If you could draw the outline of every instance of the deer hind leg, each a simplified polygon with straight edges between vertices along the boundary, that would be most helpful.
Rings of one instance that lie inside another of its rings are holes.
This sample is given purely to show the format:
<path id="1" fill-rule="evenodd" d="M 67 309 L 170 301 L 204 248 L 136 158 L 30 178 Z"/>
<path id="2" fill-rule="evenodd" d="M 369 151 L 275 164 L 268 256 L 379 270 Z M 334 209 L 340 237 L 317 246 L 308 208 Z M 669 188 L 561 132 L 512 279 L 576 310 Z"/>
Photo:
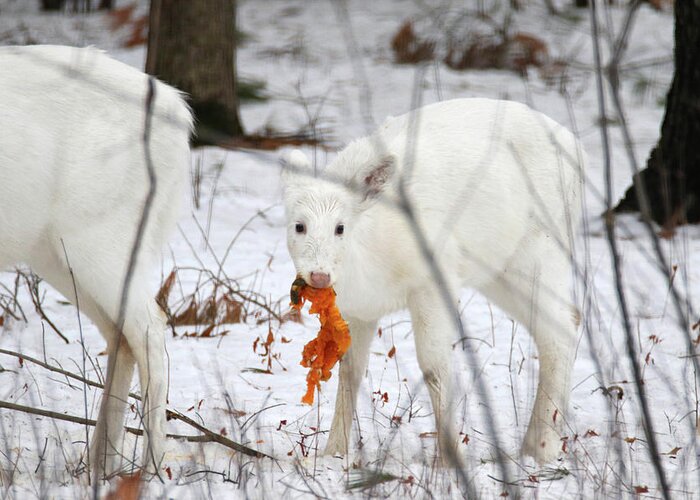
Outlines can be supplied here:
<path id="1" fill-rule="evenodd" d="M 110 476 L 123 470 L 133 464 L 124 447 L 124 420 L 129 388 L 133 377 L 135 362 L 130 347 L 123 339 L 116 336 L 108 342 L 108 354 L 107 385 L 109 392 L 105 389 L 93 438 L 90 460 L 96 477 Z"/>
<path id="2" fill-rule="evenodd" d="M 88 459 L 93 471 L 94 478 L 98 479 L 121 471 L 132 462 L 123 450 L 124 442 L 124 418 L 129 389 L 133 376 L 135 362 L 130 346 L 118 332 L 114 322 L 105 311 L 100 300 L 104 295 L 91 293 L 83 288 L 83 281 L 79 277 L 79 271 L 82 267 L 81 253 L 69 255 L 69 261 L 74 272 L 73 276 L 67 264 L 65 254 L 61 257 L 46 252 L 41 259 L 35 259 L 33 267 L 43 278 L 74 304 L 93 321 L 107 342 L 108 362 L 106 377 L 106 389 L 103 395 L 96 426 L 93 436 Z M 90 278 L 87 283 L 99 283 L 99 270 L 90 273 Z"/>
<path id="3" fill-rule="evenodd" d="M 540 465 L 558 457 L 561 451 L 570 391 L 570 381 L 575 353 L 577 335 L 578 313 L 571 301 L 571 265 L 565 253 L 553 243 L 540 244 L 531 242 L 529 248 L 525 247 L 509 264 L 505 272 L 481 290 L 485 295 L 514 319 L 526 327 L 533 337 L 538 351 L 539 369 L 539 379 L 533 410 L 522 448 L 522 453 L 533 457 Z M 540 259 L 546 255 L 546 261 Z"/>
<path id="4" fill-rule="evenodd" d="M 123 328 L 123 335 L 130 348 L 137 367 L 140 384 L 142 419 L 144 431 L 143 452 L 143 466 L 146 472 L 157 475 L 164 455 L 166 434 L 165 430 L 167 390 L 167 372 L 165 364 L 165 331 L 166 323 L 164 314 L 154 299 L 141 296 L 130 302 Z"/>
<path id="5" fill-rule="evenodd" d="M 150 473 L 156 473 L 162 460 L 165 443 L 166 380 L 165 351 L 165 315 L 150 294 L 144 265 L 136 265 L 131 282 L 121 335 L 116 325 L 123 283 L 119 262 L 125 262 L 128 248 L 105 251 L 113 242 L 100 240 L 101 232 L 93 233 L 86 229 L 80 240 L 90 242 L 90 246 L 84 245 L 67 246 L 68 261 L 73 271 L 71 277 L 64 255 L 42 269 L 41 275 L 75 304 L 74 285 L 78 292 L 78 302 L 81 308 L 96 324 L 107 341 L 109 354 L 107 377 L 112 379 L 109 394 L 104 395 L 91 456 L 96 466 L 94 474 L 111 473 L 119 470 L 122 452 L 124 412 L 128 390 L 133 374 L 134 363 L 138 368 L 144 429 L 142 466 Z"/>

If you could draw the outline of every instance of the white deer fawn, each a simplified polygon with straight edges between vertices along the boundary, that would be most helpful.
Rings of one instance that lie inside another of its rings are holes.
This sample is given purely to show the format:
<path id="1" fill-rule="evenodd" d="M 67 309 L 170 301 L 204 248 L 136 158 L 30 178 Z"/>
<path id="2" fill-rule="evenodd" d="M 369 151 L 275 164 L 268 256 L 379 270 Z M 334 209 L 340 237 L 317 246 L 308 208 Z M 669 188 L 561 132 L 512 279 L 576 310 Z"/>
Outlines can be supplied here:
<path id="1" fill-rule="evenodd" d="M 190 162 L 189 137 L 192 125 L 191 112 L 178 91 L 160 82 L 154 82 L 149 141 L 144 141 L 149 77 L 137 70 L 112 59 L 97 50 L 54 46 L 0 47 L 0 269 L 19 263 L 25 263 L 75 304 L 94 322 L 108 343 L 108 394 L 105 390 L 89 455 L 94 474 L 109 474 L 121 468 L 125 406 L 135 364 L 138 368 L 143 406 L 143 464 L 147 471 L 156 472 L 162 459 L 165 442 L 166 371 L 164 344 L 165 316 L 154 300 L 155 292 L 149 284 L 149 269 L 178 218 Z M 146 147 L 152 160 L 156 188 L 130 280 L 121 333 L 118 326 L 122 290 L 150 185 Z"/>
<path id="2" fill-rule="evenodd" d="M 457 324 L 451 314 L 462 286 L 475 288 L 530 331 L 539 352 L 539 382 L 533 411 L 521 451 L 542 463 L 557 457 L 561 447 L 560 437 L 568 402 L 579 315 L 572 302 L 572 242 L 579 219 L 585 155 L 578 141 L 568 130 L 547 117 L 519 103 L 484 99 L 459 99 L 430 105 L 387 121 L 371 136 L 351 142 L 318 177 L 302 152 L 294 151 L 282 157 L 289 250 L 298 274 L 312 287 L 336 289 L 338 307 L 349 323 L 352 345 L 341 361 L 336 407 L 325 453 L 347 454 L 359 384 L 367 368 L 369 349 L 379 319 L 388 313 L 409 307 L 418 359 L 433 405 L 440 449 L 444 453 L 457 442 L 451 402 L 451 344 L 456 341 Z M 444 302 L 445 291 L 453 298 L 453 308 Z M 420 246 L 417 227 L 427 244 Z"/>

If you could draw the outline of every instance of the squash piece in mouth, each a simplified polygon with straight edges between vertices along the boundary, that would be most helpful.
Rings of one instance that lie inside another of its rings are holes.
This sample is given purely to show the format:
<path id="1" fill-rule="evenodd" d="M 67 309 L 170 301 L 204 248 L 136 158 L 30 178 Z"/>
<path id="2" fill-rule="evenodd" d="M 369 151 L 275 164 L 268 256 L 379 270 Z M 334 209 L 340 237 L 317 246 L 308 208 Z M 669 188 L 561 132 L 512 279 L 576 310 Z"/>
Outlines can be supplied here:
<path id="1" fill-rule="evenodd" d="M 306 300 L 311 303 L 309 313 L 318 315 L 321 325 L 318 335 L 303 347 L 301 365 L 308 368 L 306 393 L 302 398 L 303 403 L 311 405 L 314 401 L 315 390 L 320 388 L 320 382 L 328 380 L 331 376 L 331 370 L 342 357 L 350 346 L 351 340 L 348 325 L 343 319 L 335 303 L 336 292 L 331 288 L 318 289 L 307 285 L 302 278 L 298 278 L 293 282 L 290 294 L 292 301 L 290 306 L 300 312 Z"/>

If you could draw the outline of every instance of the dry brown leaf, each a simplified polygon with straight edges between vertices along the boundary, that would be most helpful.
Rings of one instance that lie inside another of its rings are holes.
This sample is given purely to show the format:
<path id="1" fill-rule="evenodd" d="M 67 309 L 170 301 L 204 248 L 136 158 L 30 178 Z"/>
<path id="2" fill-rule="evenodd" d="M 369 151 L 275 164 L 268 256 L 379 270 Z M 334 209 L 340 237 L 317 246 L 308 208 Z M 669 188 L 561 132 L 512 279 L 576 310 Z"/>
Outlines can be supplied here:
<path id="1" fill-rule="evenodd" d="M 149 17 L 145 15 L 133 20 L 131 24 L 132 29 L 129 37 L 123 44 L 125 48 L 130 48 L 145 44 L 147 41 L 149 25 Z"/>
<path id="2" fill-rule="evenodd" d="M 232 298 L 225 294 L 222 299 L 224 304 L 225 312 L 223 317 L 220 323 L 241 323 L 243 316 L 243 307 L 242 303 Z"/>
<path id="3" fill-rule="evenodd" d="M 218 312 L 217 302 L 214 295 L 212 295 L 206 300 L 202 309 L 198 315 L 197 319 L 199 323 L 215 323 L 217 318 Z"/>
<path id="4" fill-rule="evenodd" d="M 416 64 L 425 61 L 433 60 L 435 43 L 430 41 L 420 40 L 413 29 L 413 25 L 411 21 L 406 21 L 401 26 L 392 39 L 391 46 L 394 53 L 395 62 L 401 64 Z"/>
<path id="5" fill-rule="evenodd" d="M 168 311 L 168 302 L 170 294 L 176 278 L 176 272 L 174 269 L 168 276 L 161 287 L 156 296 L 156 301 L 161 308 L 165 311 Z"/>
<path id="6" fill-rule="evenodd" d="M 668 452 L 660 454 L 670 456 L 675 458 L 680 450 L 683 448 L 681 447 L 676 446 Z"/>
<path id="7" fill-rule="evenodd" d="M 173 326 L 196 325 L 198 318 L 198 307 L 195 299 L 193 297 L 186 309 L 181 313 L 175 316 L 171 322 Z"/>
<path id="8" fill-rule="evenodd" d="M 115 31 L 130 22 L 136 7 L 136 3 L 132 3 L 122 7 L 113 9 L 107 13 L 110 20 L 110 30 Z"/>
<path id="9" fill-rule="evenodd" d="M 216 325 L 212 324 L 203 331 L 199 336 L 205 338 L 213 336 L 211 335 Z"/>

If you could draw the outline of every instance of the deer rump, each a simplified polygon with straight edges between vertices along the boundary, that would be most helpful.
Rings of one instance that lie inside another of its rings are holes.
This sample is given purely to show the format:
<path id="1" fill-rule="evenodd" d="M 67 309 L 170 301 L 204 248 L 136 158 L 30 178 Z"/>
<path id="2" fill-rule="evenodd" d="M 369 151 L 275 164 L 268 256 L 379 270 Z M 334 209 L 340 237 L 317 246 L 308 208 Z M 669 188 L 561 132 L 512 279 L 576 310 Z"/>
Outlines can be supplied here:
<path id="1" fill-rule="evenodd" d="M 96 325 L 108 343 L 108 393 L 104 393 L 89 457 L 95 474 L 116 472 L 124 465 L 122 453 L 124 409 L 133 372 L 137 365 L 143 403 L 143 466 L 155 473 L 164 455 L 166 387 L 164 356 L 164 315 L 153 299 L 155 294 L 148 283 L 149 269 L 178 218 L 189 168 L 189 137 L 192 127 L 192 116 L 179 91 L 155 80 L 147 143 L 145 137 L 149 76 L 110 58 L 98 50 L 56 46 L 0 47 L 0 251 L 0 269 L 24 262 L 84 312 Z M 123 285 L 150 185 L 146 158 L 147 148 L 150 155 L 156 190 L 135 261 L 121 333 L 117 327 Z"/>

